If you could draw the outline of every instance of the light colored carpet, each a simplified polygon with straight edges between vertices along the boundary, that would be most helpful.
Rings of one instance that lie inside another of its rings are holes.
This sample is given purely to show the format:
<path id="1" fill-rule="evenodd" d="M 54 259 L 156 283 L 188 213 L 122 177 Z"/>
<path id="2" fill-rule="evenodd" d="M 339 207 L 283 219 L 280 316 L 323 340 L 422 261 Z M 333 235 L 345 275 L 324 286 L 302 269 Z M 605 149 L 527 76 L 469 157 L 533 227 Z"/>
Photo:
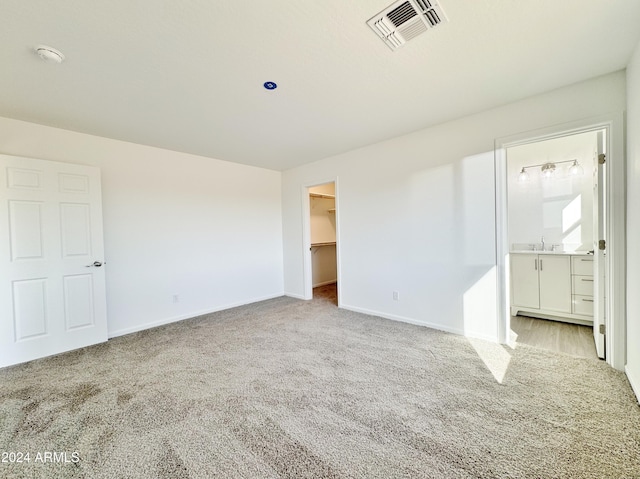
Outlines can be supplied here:
<path id="1" fill-rule="evenodd" d="M 121 337 L 100 345 L 0 371 L 0 451 L 30 452 L 32 463 L 0 463 L 0 477 L 173 478 L 497 478 L 567 478 L 640 477 L 640 411 L 624 376 L 600 361 L 569 356 L 523 346 L 512 349 L 423 328 L 340 310 L 323 298 L 309 302 L 280 298 Z M 37 452 L 79 452 L 80 462 L 61 464 L 34 462 Z"/>

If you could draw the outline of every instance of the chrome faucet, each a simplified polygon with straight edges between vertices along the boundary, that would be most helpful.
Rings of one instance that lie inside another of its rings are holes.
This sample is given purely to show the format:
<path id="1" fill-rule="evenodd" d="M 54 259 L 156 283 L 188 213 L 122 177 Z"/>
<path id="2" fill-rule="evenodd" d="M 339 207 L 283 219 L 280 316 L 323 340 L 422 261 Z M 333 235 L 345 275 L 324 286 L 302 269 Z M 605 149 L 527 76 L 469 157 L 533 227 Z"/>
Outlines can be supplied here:
<path id="1" fill-rule="evenodd" d="M 544 236 L 542 236 L 541 239 L 541 251 L 545 251 L 545 247 Z"/>

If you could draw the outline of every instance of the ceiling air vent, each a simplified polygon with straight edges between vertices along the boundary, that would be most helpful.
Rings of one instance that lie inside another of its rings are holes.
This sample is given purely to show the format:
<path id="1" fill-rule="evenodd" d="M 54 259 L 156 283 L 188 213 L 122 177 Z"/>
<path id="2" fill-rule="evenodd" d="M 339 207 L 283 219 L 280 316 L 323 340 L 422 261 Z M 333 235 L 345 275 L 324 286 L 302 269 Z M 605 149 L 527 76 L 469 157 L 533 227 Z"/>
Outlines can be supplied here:
<path id="1" fill-rule="evenodd" d="M 366 22 L 391 49 L 395 50 L 419 35 L 440 24 L 449 21 L 439 3 L 434 0 L 399 0 Z"/>

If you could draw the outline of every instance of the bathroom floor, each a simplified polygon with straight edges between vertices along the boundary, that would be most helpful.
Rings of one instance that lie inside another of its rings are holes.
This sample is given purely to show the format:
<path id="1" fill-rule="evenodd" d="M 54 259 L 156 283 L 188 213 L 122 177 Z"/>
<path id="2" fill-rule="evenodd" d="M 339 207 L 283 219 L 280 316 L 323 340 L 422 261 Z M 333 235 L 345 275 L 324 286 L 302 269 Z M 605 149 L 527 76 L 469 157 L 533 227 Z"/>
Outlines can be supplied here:
<path id="1" fill-rule="evenodd" d="M 511 328 L 512 338 L 516 344 L 524 344 L 579 357 L 597 359 L 592 327 L 521 316 L 511 316 Z"/>

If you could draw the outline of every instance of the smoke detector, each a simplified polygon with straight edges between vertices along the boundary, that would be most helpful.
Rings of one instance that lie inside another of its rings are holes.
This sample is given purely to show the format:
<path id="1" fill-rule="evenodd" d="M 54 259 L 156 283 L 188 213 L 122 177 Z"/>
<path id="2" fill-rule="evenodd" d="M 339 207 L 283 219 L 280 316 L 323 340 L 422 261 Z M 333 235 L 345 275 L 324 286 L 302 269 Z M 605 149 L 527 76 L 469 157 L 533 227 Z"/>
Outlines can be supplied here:
<path id="1" fill-rule="evenodd" d="M 38 56 L 45 61 L 53 63 L 61 63 L 66 58 L 60 51 L 52 47 L 44 45 L 37 45 L 34 49 Z"/>
<path id="2" fill-rule="evenodd" d="M 397 49 L 421 34 L 443 23 L 448 22 L 448 18 L 437 0 L 399 0 L 370 19 L 367 23 L 392 51 Z"/>

